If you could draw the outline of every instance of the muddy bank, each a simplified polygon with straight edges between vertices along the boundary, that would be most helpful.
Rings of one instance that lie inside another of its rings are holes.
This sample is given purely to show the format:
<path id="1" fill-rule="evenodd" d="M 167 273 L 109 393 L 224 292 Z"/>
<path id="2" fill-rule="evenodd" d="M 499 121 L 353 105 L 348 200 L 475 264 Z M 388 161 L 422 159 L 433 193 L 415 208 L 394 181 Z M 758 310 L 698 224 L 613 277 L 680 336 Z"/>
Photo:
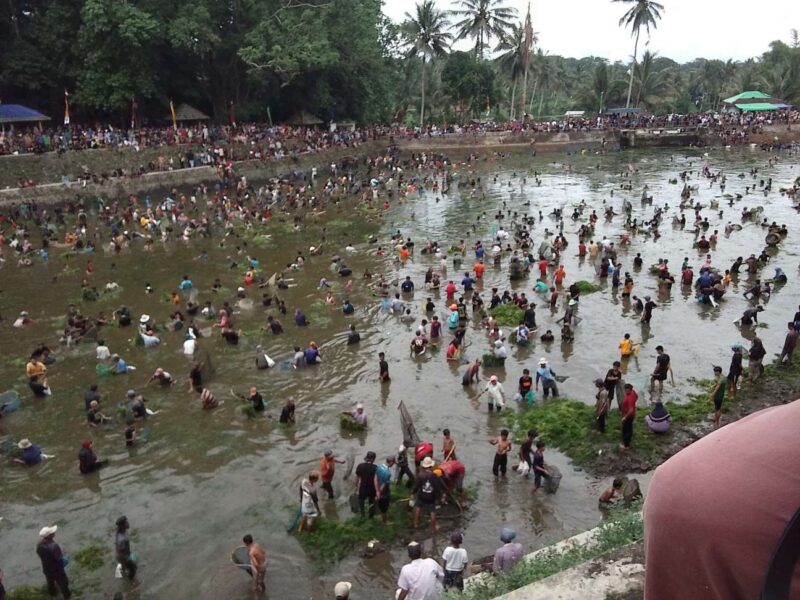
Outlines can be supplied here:
<path id="1" fill-rule="evenodd" d="M 709 399 L 705 418 L 686 425 L 672 426 L 668 438 L 664 439 L 656 451 L 643 455 L 637 447 L 637 437 L 634 438 L 632 449 L 625 452 L 614 450 L 604 452 L 585 465 L 587 471 L 597 477 L 616 476 L 622 473 L 642 473 L 650 471 L 681 450 L 713 431 L 713 423 L 710 418 L 713 413 L 713 402 Z M 722 415 L 721 426 L 731 423 L 762 409 L 791 402 L 800 397 L 800 368 L 796 362 L 787 366 L 769 365 L 766 375 L 752 385 L 745 381 L 733 401 L 726 397 Z M 708 396 L 708 391 L 701 389 L 695 397 Z M 642 417 L 644 411 L 640 410 L 637 418 Z"/>

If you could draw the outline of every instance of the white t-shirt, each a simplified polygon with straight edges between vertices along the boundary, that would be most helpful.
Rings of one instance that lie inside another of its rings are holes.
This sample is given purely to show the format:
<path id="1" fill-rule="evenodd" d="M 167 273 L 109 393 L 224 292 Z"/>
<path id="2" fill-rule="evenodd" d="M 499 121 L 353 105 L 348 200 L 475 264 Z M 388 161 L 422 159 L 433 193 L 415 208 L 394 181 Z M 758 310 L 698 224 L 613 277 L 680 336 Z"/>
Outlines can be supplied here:
<path id="1" fill-rule="evenodd" d="M 104 345 L 101 345 L 96 347 L 96 360 L 108 360 L 111 355 L 110 351 L 108 347 Z"/>
<path id="2" fill-rule="evenodd" d="M 398 588 L 408 591 L 407 600 L 440 600 L 442 593 L 440 582 L 444 576 L 443 570 L 437 562 L 431 558 L 415 559 L 410 563 L 402 567 L 398 581 Z"/>
<path id="3" fill-rule="evenodd" d="M 468 563 L 468 558 L 467 551 L 463 548 L 456 548 L 449 545 L 444 551 L 442 557 L 445 562 L 445 569 L 448 571 L 461 572 Z"/>
<path id="4" fill-rule="evenodd" d="M 486 393 L 488 394 L 490 402 L 499 406 L 505 406 L 504 397 L 504 391 L 502 386 L 499 382 L 494 385 L 490 382 L 486 385 Z"/>

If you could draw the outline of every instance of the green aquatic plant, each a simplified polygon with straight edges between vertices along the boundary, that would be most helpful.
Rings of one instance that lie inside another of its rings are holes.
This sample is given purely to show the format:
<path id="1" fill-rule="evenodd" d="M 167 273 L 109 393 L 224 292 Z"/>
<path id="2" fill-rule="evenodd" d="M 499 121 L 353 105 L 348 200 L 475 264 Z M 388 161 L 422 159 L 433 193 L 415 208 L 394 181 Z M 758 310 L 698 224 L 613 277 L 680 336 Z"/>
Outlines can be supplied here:
<path id="1" fill-rule="evenodd" d="M 366 430 L 366 427 L 356 422 L 353 418 L 346 414 L 340 414 L 339 417 L 340 425 L 343 430 L 348 431 L 361 432 Z"/>
<path id="2" fill-rule="evenodd" d="M 94 571 L 100 568 L 104 565 L 105 561 L 106 548 L 95 542 L 93 542 L 83 547 L 79 552 L 74 555 L 75 564 L 86 570 Z"/>
<path id="3" fill-rule="evenodd" d="M 600 286 L 584 280 L 580 280 L 576 282 L 576 283 L 581 295 L 586 295 L 594 293 L 602 290 L 602 287 Z"/>
<path id="4" fill-rule="evenodd" d="M 523 319 L 524 311 L 514 303 L 509 302 L 509 303 L 500 304 L 490 311 L 492 315 L 501 326 L 516 327 Z"/>
<path id="5" fill-rule="evenodd" d="M 12 589 L 8 590 L 7 596 L 7 600 L 51 600 L 51 596 L 50 596 L 46 586 L 19 586 Z"/>

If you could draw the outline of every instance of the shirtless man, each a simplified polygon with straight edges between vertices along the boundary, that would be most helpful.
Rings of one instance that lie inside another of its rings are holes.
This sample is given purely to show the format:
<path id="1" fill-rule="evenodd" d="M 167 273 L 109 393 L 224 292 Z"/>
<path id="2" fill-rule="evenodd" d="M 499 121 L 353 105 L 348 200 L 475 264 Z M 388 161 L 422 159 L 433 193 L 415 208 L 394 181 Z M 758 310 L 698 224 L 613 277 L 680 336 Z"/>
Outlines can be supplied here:
<path id="1" fill-rule="evenodd" d="M 511 441 L 508 438 L 510 432 L 506 429 L 502 429 L 499 437 L 490 439 L 489 442 L 496 447 L 496 453 L 494 459 L 492 470 L 495 477 L 496 477 L 501 473 L 505 476 L 507 470 L 508 454 L 510 452 L 512 445 Z"/>
<path id="2" fill-rule="evenodd" d="M 445 428 L 442 433 L 443 433 L 443 444 L 442 448 L 443 458 L 444 461 L 453 460 L 458 460 L 455 453 L 456 447 L 456 442 L 452 437 L 449 429 Z"/>
<path id="3" fill-rule="evenodd" d="M 253 580 L 253 588 L 255 592 L 265 591 L 265 577 L 267 560 L 264 550 L 260 544 L 254 543 L 253 538 L 249 533 L 243 537 L 243 541 L 248 550 Z"/>

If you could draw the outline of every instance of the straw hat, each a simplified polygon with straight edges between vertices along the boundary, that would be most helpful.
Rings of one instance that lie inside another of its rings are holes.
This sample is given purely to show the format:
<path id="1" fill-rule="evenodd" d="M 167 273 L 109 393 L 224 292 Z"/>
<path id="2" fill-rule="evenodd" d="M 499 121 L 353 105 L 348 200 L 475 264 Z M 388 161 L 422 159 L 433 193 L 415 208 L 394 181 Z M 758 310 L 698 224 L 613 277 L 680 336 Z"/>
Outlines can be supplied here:
<path id="1" fill-rule="evenodd" d="M 30 440 L 26 438 L 21 440 L 18 444 L 18 448 L 24 450 L 31 447 L 33 445 L 30 441 Z"/>
<path id="2" fill-rule="evenodd" d="M 432 468 L 435 464 L 433 459 L 429 456 L 426 456 L 421 463 L 421 467 L 424 468 Z"/>
<path id="3" fill-rule="evenodd" d="M 39 535 L 40 539 L 43 539 L 51 536 L 56 533 L 58 528 L 56 524 L 52 526 L 46 526 L 40 529 Z"/>

